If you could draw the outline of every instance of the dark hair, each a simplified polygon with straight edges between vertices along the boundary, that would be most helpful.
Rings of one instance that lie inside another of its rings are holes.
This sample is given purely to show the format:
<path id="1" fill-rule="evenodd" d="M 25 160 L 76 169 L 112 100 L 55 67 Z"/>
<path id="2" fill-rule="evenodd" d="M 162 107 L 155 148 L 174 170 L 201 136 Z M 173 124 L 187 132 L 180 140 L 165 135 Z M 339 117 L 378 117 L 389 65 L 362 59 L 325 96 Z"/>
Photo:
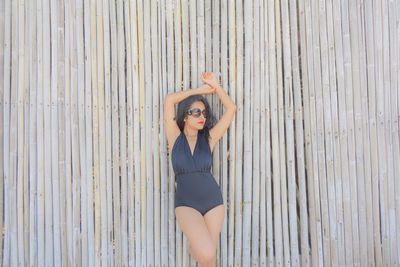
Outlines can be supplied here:
<path id="1" fill-rule="evenodd" d="M 199 130 L 199 133 L 204 133 L 204 134 L 208 143 L 209 139 L 209 130 L 214 126 L 216 122 L 216 118 L 212 112 L 212 111 L 208 102 L 207 98 L 201 95 L 192 95 L 179 102 L 178 105 L 176 119 L 176 121 L 181 131 L 183 131 L 185 122 L 184 123 L 184 119 L 188 116 L 186 113 L 190 108 L 193 102 L 200 101 L 204 104 L 207 116 L 205 125 L 204 125 L 203 129 Z"/>

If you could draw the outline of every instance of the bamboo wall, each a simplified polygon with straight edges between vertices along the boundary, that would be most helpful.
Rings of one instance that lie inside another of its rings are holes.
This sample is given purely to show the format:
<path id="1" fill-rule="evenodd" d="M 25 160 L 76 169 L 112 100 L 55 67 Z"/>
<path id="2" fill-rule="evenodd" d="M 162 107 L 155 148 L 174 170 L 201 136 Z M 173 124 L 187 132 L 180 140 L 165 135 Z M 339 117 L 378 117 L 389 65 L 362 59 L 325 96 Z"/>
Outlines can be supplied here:
<path id="1" fill-rule="evenodd" d="M 222 85 L 238 106 L 235 120 L 214 152 L 213 173 L 221 187 L 226 204 L 226 215 L 218 250 L 217 266 L 398 266 L 400 262 L 400 89 L 400 0 L 332 0 L 176 1 L 42 0 L 0 0 L 0 7 L 0 194 L 0 265 L 7 266 L 196 266 L 194 259 L 189 255 L 187 241 L 180 231 L 174 216 L 174 175 L 167 151 L 163 122 L 163 99 L 167 93 L 200 86 L 200 72 L 211 71 L 219 73 Z M 208 97 L 218 118 L 224 111 L 215 94 Z"/>

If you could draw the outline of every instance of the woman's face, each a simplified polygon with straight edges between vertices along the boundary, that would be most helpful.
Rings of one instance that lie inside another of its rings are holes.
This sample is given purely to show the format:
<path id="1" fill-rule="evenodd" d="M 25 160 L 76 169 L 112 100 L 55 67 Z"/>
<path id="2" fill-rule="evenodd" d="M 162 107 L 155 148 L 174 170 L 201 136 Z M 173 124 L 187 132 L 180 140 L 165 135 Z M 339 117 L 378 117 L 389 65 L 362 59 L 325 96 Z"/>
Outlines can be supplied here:
<path id="1" fill-rule="evenodd" d="M 187 116 L 184 120 L 185 122 L 185 126 L 188 127 L 199 130 L 203 129 L 204 126 L 206 122 L 206 119 L 204 115 L 205 111 L 205 106 L 203 102 L 201 101 L 195 101 L 197 102 L 193 102 L 189 110 L 191 110 L 193 114 Z"/>

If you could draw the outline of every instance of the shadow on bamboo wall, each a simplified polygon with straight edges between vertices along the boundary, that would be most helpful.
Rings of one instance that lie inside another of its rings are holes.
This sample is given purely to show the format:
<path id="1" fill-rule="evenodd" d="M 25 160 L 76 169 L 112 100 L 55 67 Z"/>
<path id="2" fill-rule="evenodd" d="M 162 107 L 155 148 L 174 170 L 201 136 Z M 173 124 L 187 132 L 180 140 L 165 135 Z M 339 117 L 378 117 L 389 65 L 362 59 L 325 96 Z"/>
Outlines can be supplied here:
<path id="1" fill-rule="evenodd" d="M 174 177 L 166 146 L 163 124 L 163 99 L 167 93 L 200 86 L 200 72 L 209 71 L 219 73 L 223 86 L 238 106 L 235 120 L 214 152 L 212 172 L 221 188 L 226 205 L 226 215 L 218 249 L 217 266 L 335 266 L 400 265 L 400 154 L 399 150 L 400 0 L 313 1 L 309 0 L 204 1 L 66 0 L 0 1 L 0 171 L 2 179 L 0 185 L 0 259 L 3 266 L 29 265 L 34 266 L 195 266 L 194 259 L 189 255 L 187 242 L 176 223 L 173 209 Z M 217 97 L 208 97 L 217 116 L 223 114 L 223 108 Z"/>

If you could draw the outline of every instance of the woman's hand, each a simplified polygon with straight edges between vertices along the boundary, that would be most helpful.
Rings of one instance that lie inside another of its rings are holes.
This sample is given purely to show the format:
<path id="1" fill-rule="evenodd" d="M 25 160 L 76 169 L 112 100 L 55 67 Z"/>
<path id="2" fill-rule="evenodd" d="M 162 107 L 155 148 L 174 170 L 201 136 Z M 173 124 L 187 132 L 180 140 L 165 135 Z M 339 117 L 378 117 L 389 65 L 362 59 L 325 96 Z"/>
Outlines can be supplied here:
<path id="1" fill-rule="evenodd" d="M 219 81 L 218 80 L 215 74 L 216 73 L 210 72 L 204 72 L 203 74 L 202 72 L 201 79 L 202 81 L 210 86 L 215 89 L 219 87 L 220 87 Z"/>

